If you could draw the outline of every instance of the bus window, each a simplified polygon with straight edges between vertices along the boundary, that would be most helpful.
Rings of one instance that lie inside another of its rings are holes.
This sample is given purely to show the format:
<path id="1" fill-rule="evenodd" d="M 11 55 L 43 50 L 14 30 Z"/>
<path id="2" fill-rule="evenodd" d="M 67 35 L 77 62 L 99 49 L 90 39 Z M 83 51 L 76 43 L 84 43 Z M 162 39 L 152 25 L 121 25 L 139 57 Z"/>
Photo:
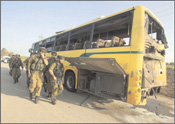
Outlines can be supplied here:
<path id="1" fill-rule="evenodd" d="M 39 43 L 36 43 L 34 47 L 34 52 L 39 51 Z"/>
<path id="2" fill-rule="evenodd" d="M 64 41 L 60 43 L 59 51 L 65 51 L 66 50 L 67 42 L 68 41 Z"/>
<path id="3" fill-rule="evenodd" d="M 155 21 L 148 13 L 145 13 L 145 37 L 146 35 L 145 44 L 145 52 L 148 53 L 152 53 L 157 54 L 157 53 L 163 56 L 165 55 L 165 52 L 164 47 L 166 48 L 168 47 L 167 44 L 166 38 L 164 33 L 164 29 L 160 26 L 160 24 Z"/>
<path id="4" fill-rule="evenodd" d="M 55 49 L 53 50 L 58 51 L 65 51 L 66 49 L 66 48 L 68 41 L 68 33 L 64 33 L 64 34 L 59 35 L 56 37 L 55 38 L 55 43 L 56 41 L 55 45 Z M 54 42 L 53 43 L 54 45 Z"/>
<path id="5" fill-rule="evenodd" d="M 89 48 L 90 44 L 90 41 L 86 40 L 83 45 L 83 49 L 85 49 Z"/>
<path id="6" fill-rule="evenodd" d="M 90 33 L 91 25 L 88 25 L 74 30 L 72 32 L 71 30 L 70 42 L 68 50 L 71 50 L 84 49 L 85 44 L 84 46 L 85 41 L 89 41 L 90 35 Z M 85 47 L 88 48 L 90 47 Z"/>
<path id="7" fill-rule="evenodd" d="M 98 39 L 97 42 L 97 48 L 101 48 L 104 47 L 105 41 L 102 39 Z"/>
<path id="8" fill-rule="evenodd" d="M 123 38 L 123 42 L 122 39 L 120 45 L 122 46 L 126 45 L 124 46 L 128 46 L 130 41 L 130 38 Z"/>
<path id="9" fill-rule="evenodd" d="M 115 16 L 102 21 L 100 21 L 96 23 L 95 24 L 94 34 L 92 44 L 92 48 L 98 47 L 96 48 L 111 47 L 124 46 L 129 45 L 131 33 L 132 16 L 133 16 L 132 13 L 129 12 L 119 16 Z M 99 42 L 100 38 L 102 42 Z M 112 38 L 117 38 L 119 39 L 114 39 Z M 94 45 L 97 44 L 96 46 Z"/>
<path id="10" fill-rule="evenodd" d="M 56 37 L 49 38 L 52 39 L 49 41 L 54 42 L 56 39 Z"/>

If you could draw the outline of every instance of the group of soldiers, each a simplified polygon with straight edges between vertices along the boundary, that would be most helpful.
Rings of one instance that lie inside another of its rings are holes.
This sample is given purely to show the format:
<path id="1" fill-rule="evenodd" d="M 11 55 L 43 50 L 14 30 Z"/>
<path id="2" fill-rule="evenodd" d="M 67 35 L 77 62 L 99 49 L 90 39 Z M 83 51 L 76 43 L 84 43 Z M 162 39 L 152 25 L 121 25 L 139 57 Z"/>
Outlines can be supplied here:
<path id="1" fill-rule="evenodd" d="M 20 67 L 21 67 L 23 71 L 23 64 L 20 58 L 20 55 L 18 54 L 14 55 L 11 56 L 13 57 L 8 60 L 9 62 L 9 66 L 10 70 L 9 73 L 12 77 L 13 75 L 14 83 L 18 82 L 18 80 L 21 75 Z"/>
<path id="2" fill-rule="evenodd" d="M 63 89 L 63 85 L 62 83 L 63 79 L 64 69 L 63 63 L 65 58 L 61 55 L 56 55 L 58 54 L 54 51 L 51 53 L 52 55 L 53 56 L 46 60 L 45 53 L 47 53 L 47 49 L 43 47 L 40 47 L 38 53 L 33 54 L 24 61 L 24 63 L 26 70 L 27 82 L 27 86 L 29 89 L 29 96 L 32 101 L 34 92 L 35 90 L 35 101 L 36 105 L 38 103 L 43 84 L 45 84 L 44 86 L 45 90 L 48 90 L 48 98 L 51 98 L 51 102 L 54 106 L 56 103 L 56 96 L 62 93 Z M 10 75 L 12 75 L 14 80 L 14 83 L 18 82 L 18 80 L 21 74 L 20 67 L 23 69 L 23 64 L 20 58 L 20 56 L 18 53 L 17 55 L 13 55 L 11 59 L 9 61 Z"/>

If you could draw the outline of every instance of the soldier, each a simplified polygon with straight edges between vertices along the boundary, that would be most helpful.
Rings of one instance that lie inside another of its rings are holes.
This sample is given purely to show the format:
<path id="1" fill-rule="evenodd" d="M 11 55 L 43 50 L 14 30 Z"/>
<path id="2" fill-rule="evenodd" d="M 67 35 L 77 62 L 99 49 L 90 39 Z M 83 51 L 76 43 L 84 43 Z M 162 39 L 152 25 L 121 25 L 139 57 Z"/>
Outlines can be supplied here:
<path id="1" fill-rule="evenodd" d="M 55 62 L 50 66 L 49 70 L 50 78 L 49 77 L 49 82 L 51 82 L 52 93 L 51 97 L 51 101 L 54 106 L 56 103 L 56 96 L 60 94 L 61 92 L 62 94 L 63 88 L 63 84 L 62 84 L 64 69 L 63 63 L 64 59 L 64 56 L 58 55 L 57 58 L 57 62 Z"/>
<path id="2" fill-rule="evenodd" d="M 47 51 L 47 49 L 43 47 L 40 47 L 38 54 L 32 55 L 28 62 L 28 78 L 29 76 L 31 83 L 30 81 L 29 92 L 30 99 L 34 98 L 33 97 L 33 93 L 35 89 L 35 103 L 37 104 L 39 100 L 40 93 L 41 91 L 44 78 L 44 77 L 43 73 L 45 68 L 48 64 L 48 62 L 46 58 L 45 59 L 45 54 Z"/>
<path id="3" fill-rule="evenodd" d="M 27 59 L 23 62 L 24 64 L 24 66 L 26 69 L 27 82 L 27 88 L 29 88 L 29 85 L 30 81 L 29 83 L 28 70 L 28 62 L 30 58 L 29 56 L 28 58 L 25 58 Z"/>
<path id="4" fill-rule="evenodd" d="M 23 64 L 20 58 L 20 55 L 18 54 L 16 54 L 16 58 L 12 60 L 14 61 L 11 62 L 12 71 L 12 75 L 14 80 L 14 83 L 18 82 L 18 78 L 21 76 L 21 72 L 20 67 L 20 65 L 23 71 Z"/>
<path id="5" fill-rule="evenodd" d="M 9 73 L 12 77 L 12 70 L 11 63 L 13 60 L 14 58 L 15 60 L 15 55 L 11 55 L 13 56 L 8 60 L 9 64 L 9 69 L 10 69 Z"/>
<path id="6" fill-rule="evenodd" d="M 54 50 L 51 54 L 52 54 L 52 58 L 51 56 L 48 60 L 48 66 L 46 67 L 45 76 L 46 77 L 45 80 L 46 81 L 48 86 L 44 88 L 47 88 L 48 90 L 48 96 L 46 96 L 51 98 L 52 89 L 50 79 L 49 81 L 50 76 L 48 72 L 50 70 L 48 70 L 52 63 L 53 64 L 55 61 L 56 63 L 57 54 Z"/>

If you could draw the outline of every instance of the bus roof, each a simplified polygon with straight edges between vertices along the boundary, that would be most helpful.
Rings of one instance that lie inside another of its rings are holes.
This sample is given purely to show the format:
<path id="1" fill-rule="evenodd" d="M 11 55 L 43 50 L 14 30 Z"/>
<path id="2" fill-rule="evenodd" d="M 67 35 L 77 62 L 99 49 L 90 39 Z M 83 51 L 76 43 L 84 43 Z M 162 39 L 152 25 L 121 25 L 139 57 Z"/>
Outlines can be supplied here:
<path id="1" fill-rule="evenodd" d="M 150 14 L 163 28 L 163 25 L 162 24 L 157 17 L 149 10 L 143 6 L 135 6 L 135 7 L 124 10 L 116 13 L 112 14 L 111 15 L 100 18 L 98 18 L 96 19 L 83 24 L 69 29 L 58 32 L 54 35 L 51 36 L 35 42 L 33 43 L 37 43 L 41 41 L 45 40 L 49 38 L 51 38 L 55 36 L 57 36 L 63 33 L 65 33 L 72 30 L 76 29 L 89 24 L 100 21 L 101 20 L 103 20 L 116 15 L 126 12 L 131 10 L 136 9 L 141 7 L 142 8 Z"/>

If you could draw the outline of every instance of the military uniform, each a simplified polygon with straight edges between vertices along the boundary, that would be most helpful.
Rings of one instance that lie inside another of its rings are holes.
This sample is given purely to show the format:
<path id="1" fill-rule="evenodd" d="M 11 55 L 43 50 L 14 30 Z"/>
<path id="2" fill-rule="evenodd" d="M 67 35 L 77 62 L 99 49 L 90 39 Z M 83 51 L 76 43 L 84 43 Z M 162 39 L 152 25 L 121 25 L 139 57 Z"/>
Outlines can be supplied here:
<path id="1" fill-rule="evenodd" d="M 34 93 L 33 92 L 35 89 L 36 88 L 35 96 L 36 94 L 36 96 L 40 96 L 40 93 L 42 86 L 44 78 L 43 80 L 43 74 L 45 66 L 43 61 L 39 54 L 35 55 L 32 55 L 28 62 L 29 64 L 30 62 L 31 68 L 31 80 L 29 89 L 30 93 Z"/>
<path id="2" fill-rule="evenodd" d="M 28 62 L 30 58 L 29 56 L 23 63 L 27 64 L 26 65 L 26 70 L 27 82 L 27 87 L 29 87 L 29 86 L 30 80 L 29 82 L 30 78 L 28 76 Z"/>
<path id="3" fill-rule="evenodd" d="M 35 102 L 37 103 L 39 99 L 40 94 L 42 87 L 44 79 L 44 70 L 46 66 L 44 60 L 46 58 L 42 58 L 40 53 L 39 53 L 35 55 L 33 55 L 31 56 L 28 62 L 28 68 L 30 65 L 30 84 L 29 89 L 30 95 L 30 99 L 32 99 L 32 94 L 34 91 L 35 89 Z M 47 49 L 43 48 L 45 47 L 40 47 L 40 51 L 44 53 L 47 52 Z M 46 62 L 48 61 L 46 60 L 45 60 Z"/>
<path id="4" fill-rule="evenodd" d="M 56 96 L 60 94 L 60 92 L 61 94 L 63 90 L 62 77 L 63 79 L 64 68 L 63 64 L 59 62 L 60 63 L 56 62 L 54 63 L 50 66 L 49 70 L 53 71 L 54 75 L 57 79 L 57 82 L 56 79 L 55 81 L 48 70 L 48 76 L 51 78 L 48 78 L 48 80 L 51 84 L 50 85 L 50 89 L 52 93 L 51 98 L 52 103 L 55 104 L 56 98 Z"/>
<path id="5" fill-rule="evenodd" d="M 49 93 L 48 97 L 51 97 L 52 88 L 50 80 L 51 77 L 49 73 L 49 69 L 52 64 L 56 62 L 56 59 L 52 57 L 51 56 L 48 60 L 48 66 L 46 67 L 46 71 L 45 75 L 47 79 L 47 88 Z"/>
<path id="6" fill-rule="evenodd" d="M 12 77 L 12 70 L 11 63 L 13 59 L 14 58 L 11 58 L 8 60 L 9 64 L 9 69 L 10 69 L 9 73 Z"/>
<path id="7" fill-rule="evenodd" d="M 18 82 L 18 78 L 21 76 L 21 72 L 20 67 L 21 66 L 23 70 L 23 64 L 20 58 L 16 58 L 12 60 L 14 61 L 11 62 L 12 71 L 12 75 L 14 80 L 14 83 Z"/>

